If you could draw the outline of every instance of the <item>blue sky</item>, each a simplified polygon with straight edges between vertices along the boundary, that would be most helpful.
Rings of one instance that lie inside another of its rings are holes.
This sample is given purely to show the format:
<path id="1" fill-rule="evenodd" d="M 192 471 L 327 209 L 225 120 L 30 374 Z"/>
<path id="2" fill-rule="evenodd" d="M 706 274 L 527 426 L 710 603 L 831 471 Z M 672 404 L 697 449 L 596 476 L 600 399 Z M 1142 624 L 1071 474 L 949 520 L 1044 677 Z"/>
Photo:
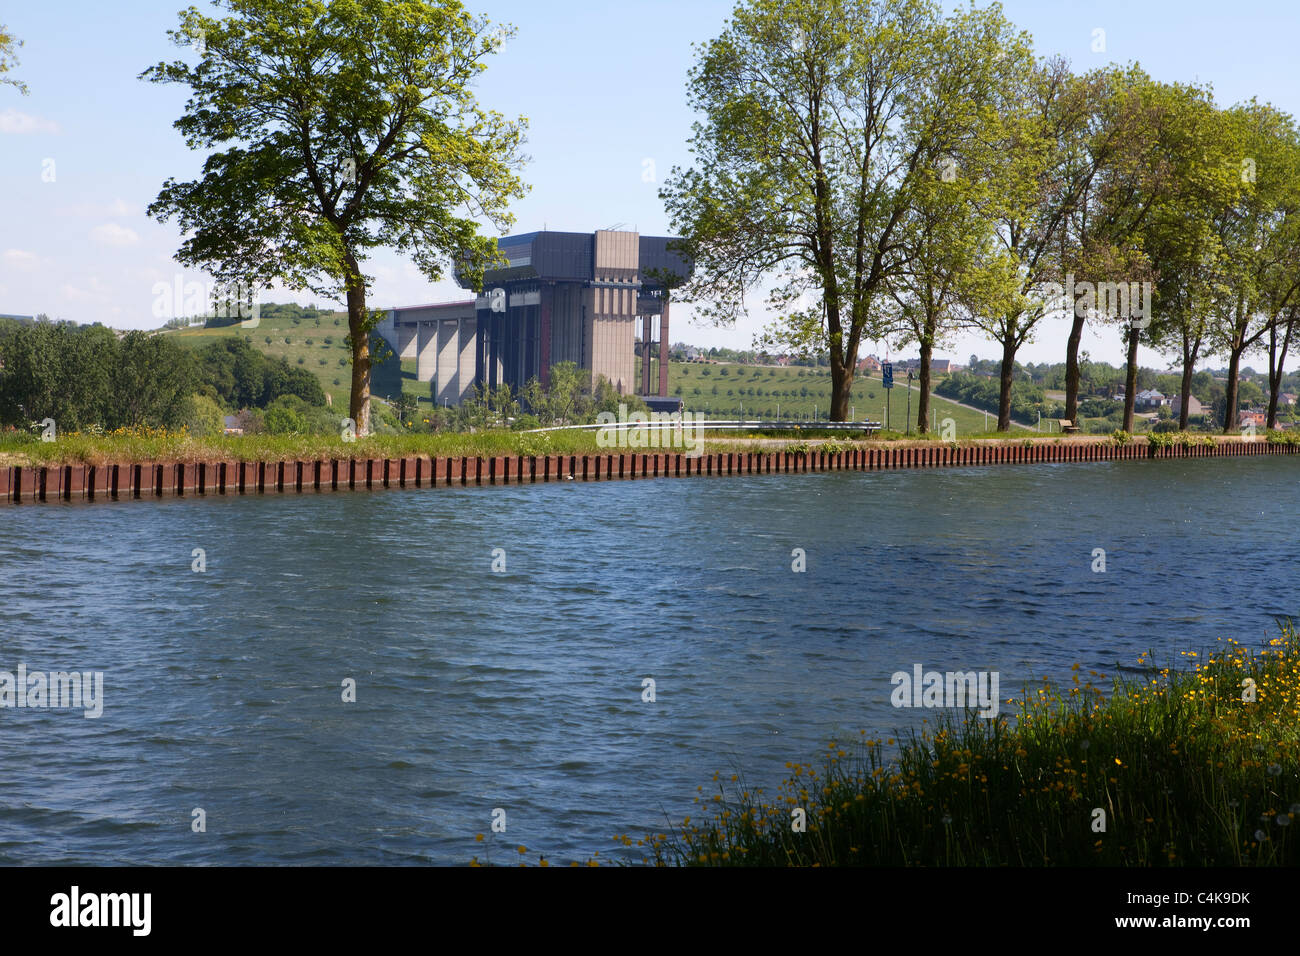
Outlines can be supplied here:
<path id="1" fill-rule="evenodd" d="M 183 109 L 185 90 L 148 84 L 136 78 L 145 67 L 177 55 L 165 32 L 176 24 L 181 2 L 55 0 L 19 4 L 4 0 L 0 20 L 24 42 L 16 75 L 31 87 L 29 97 L 0 86 L 0 313 L 37 314 L 127 328 L 151 328 L 162 323 L 152 315 L 154 283 L 204 278 L 181 269 L 171 257 L 181 240 L 174 224 L 158 224 L 143 212 L 168 177 L 193 178 L 205 156 L 189 152 L 172 125 Z M 480 102 L 505 114 L 529 118 L 528 165 L 523 174 L 532 191 L 514 206 L 516 233 L 546 228 L 583 231 L 619 225 L 653 235 L 670 231 L 656 188 L 672 166 L 689 163 L 687 142 L 693 117 L 686 105 L 685 78 L 697 44 L 719 34 L 734 4 L 729 0 L 621 0 L 615 4 L 582 0 L 483 0 L 466 6 L 518 31 L 480 80 Z M 1064 55 L 1079 69 L 1135 60 L 1159 80 L 1210 82 L 1223 105 L 1256 96 L 1294 114 L 1300 111 L 1294 43 L 1300 32 L 1300 7 L 1290 0 L 1235 4 L 1218 2 L 1035 2 L 1008 0 L 1003 9 L 1013 22 L 1033 35 L 1039 55 Z M 374 306 L 404 305 L 464 297 L 452 282 L 430 284 L 413 266 L 391 255 L 379 255 L 372 263 Z M 729 329 L 686 325 L 684 309 L 674 309 L 672 340 L 747 349 L 766 318 L 757 298 L 749 319 Z M 1064 324 L 1048 321 L 1021 354 L 1023 361 L 1061 361 L 1064 351 Z M 1122 362 L 1118 332 L 1101 330 L 1083 343 L 1094 358 Z M 978 336 L 963 336 L 939 355 L 995 357 L 997 348 Z M 314 296 L 273 290 L 265 299 L 312 301 Z M 1096 29 L 1105 30 L 1105 53 L 1092 52 Z M 1168 360 L 1144 351 L 1143 364 L 1164 365 Z"/>

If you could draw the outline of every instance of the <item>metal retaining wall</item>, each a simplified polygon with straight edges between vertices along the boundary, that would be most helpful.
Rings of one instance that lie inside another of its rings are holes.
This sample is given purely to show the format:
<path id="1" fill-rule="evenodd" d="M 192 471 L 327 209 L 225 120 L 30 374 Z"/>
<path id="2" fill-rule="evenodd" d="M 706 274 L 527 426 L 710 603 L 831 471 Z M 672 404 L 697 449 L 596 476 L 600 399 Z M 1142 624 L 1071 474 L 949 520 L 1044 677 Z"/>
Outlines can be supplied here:
<path id="1" fill-rule="evenodd" d="M 0 467 L 0 502 L 96 501 L 181 496 L 434 487 L 440 486 L 517 484 L 569 480 L 581 481 L 856 470 L 867 470 L 1236 455 L 1299 454 L 1300 446 L 1273 444 L 1262 441 L 1227 440 L 1208 446 L 1158 448 L 1140 443 L 1119 446 L 1106 442 L 1076 442 L 1020 444 L 985 443 L 957 446 L 930 443 L 923 445 L 865 447 L 844 451 L 714 453 L 692 457 L 680 453 L 460 458 L 332 459 L 308 461 L 157 463 Z"/>

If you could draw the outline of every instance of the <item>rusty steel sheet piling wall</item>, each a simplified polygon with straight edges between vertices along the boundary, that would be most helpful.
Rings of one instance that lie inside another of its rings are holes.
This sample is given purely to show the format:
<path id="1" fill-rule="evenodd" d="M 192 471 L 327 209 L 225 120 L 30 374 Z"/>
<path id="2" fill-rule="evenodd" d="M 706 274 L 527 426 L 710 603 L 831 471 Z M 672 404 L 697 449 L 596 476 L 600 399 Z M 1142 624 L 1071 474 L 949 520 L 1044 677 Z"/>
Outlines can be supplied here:
<path id="1" fill-rule="evenodd" d="M 419 457 L 251 462 L 247 461 L 145 462 L 98 465 L 0 466 L 0 501 L 11 503 L 112 500 L 242 494 L 294 493 L 391 488 L 430 488 L 443 486 L 532 484 L 559 481 L 597 481 L 657 478 L 898 469 L 1252 455 L 1300 455 L 1300 446 L 1241 440 L 1222 440 L 1209 445 L 1159 447 L 1137 443 L 1086 442 L 859 447 L 844 451 L 729 452 L 699 455 L 631 453 L 563 456 Z"/>

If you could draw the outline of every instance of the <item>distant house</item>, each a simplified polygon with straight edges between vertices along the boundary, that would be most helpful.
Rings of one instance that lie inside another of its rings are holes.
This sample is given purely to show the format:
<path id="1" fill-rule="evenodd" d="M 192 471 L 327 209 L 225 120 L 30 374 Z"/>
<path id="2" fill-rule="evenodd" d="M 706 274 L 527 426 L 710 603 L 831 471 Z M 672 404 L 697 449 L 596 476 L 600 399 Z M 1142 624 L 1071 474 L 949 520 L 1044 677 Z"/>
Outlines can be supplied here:
<path id="1" fill-rule="evenodd" d="M 688 346 L 682 350 L 683 359 L 688 362 L 697 361 L 701 356 L 700 352 L 696 347 Z"/>
<path id="2" fill-rule="evenodd" d="M 1266 412 L 1253 410 L 1244 410 L 1239 412 L 1238 423 L 1239 427 L 1247 427 L 1252 425 L 1259 429 L 1265 428 L 1267 423 L 1267 416 Z"/>
<path id="3" fill-rule="evenodd" d="M 223 430 L 225 435 L 243 435 L 244 430 L 240 424 L 237 416 L 233 415 L 226 415 L 224 418 L 224 428 Z"/>
<path id="4" fill-rule="evenodd" d="M 1138 393 L 1135 400 L 1135 407 L 1140 408 L 1158 408 L 1169 404 L 1169 400 L 1155 389 L 1149 389 Z"/>
<path id="5" fill-rule="evenodd" d="M 864 358 L 858 363 L 858 372 L 864 372 L 879 371 L 881 368 L 881 362 L 875 355 Z"/>
<path id="6" fill-rule="evenodd" d="M 944 359 L 932 359 L 930 364 L 932 373 L 937 374 L 947 374 L 951 371 L 950 360 Z"/>
<path id="7" fill-rule="evenodd" d="M 1204 414 L 1204 405 L 1194 396 L 1188 397 L 1188 416 L 1196 416 Z M 1171 408 L 1172 414 L 1176 417 L 1181 417 L 1182 411 L 1182 396 L 1177 395 L 1172 399 Z"/>
<path id="8" fill-rule="evenodd" d="M 1294 406 L 1297 402 L 1297 395 L 1294 393 L 1281 393 L 1279 397 L 1279 404 L 1286 406 Z"/>

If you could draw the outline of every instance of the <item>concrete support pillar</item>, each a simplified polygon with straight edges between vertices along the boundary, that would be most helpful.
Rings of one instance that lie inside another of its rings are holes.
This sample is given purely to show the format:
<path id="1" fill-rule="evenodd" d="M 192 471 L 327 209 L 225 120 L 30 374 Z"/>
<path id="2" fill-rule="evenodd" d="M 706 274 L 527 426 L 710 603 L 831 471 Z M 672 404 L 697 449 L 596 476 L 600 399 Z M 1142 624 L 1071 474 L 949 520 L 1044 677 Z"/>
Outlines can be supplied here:
<path id="1" fill-rule="evenodd" d="M 651 395 L 651 348 L 653 316 L 646 313 L 643 317 L 642 346 L 641 352 L 642 370 L 641 395 Z"/>
<path id="2" fill-rule="evenodd" d="M 396 333 L 398 342 L 398 359 L 417 359 L 418 339 L 418 325 L 402 325 L 397 327 Z"/>
<path id="3" fill-rule="evenodd" d="M 658 395 L 662 397 L 668 397 L 668 377 L 670 344 L 669 329 L 669 294 L 665 291 L 663 302 L 663 307 L 659 323 L 659 382 Z"/>
<path id="4" fill-rule="evenodd" d="M 438 322 L 420 322 L 418 326 L 417 367 L 417 380 L 423 382 L 432 381 L 436 375 L 437 365 L 437 356 Z"/>

